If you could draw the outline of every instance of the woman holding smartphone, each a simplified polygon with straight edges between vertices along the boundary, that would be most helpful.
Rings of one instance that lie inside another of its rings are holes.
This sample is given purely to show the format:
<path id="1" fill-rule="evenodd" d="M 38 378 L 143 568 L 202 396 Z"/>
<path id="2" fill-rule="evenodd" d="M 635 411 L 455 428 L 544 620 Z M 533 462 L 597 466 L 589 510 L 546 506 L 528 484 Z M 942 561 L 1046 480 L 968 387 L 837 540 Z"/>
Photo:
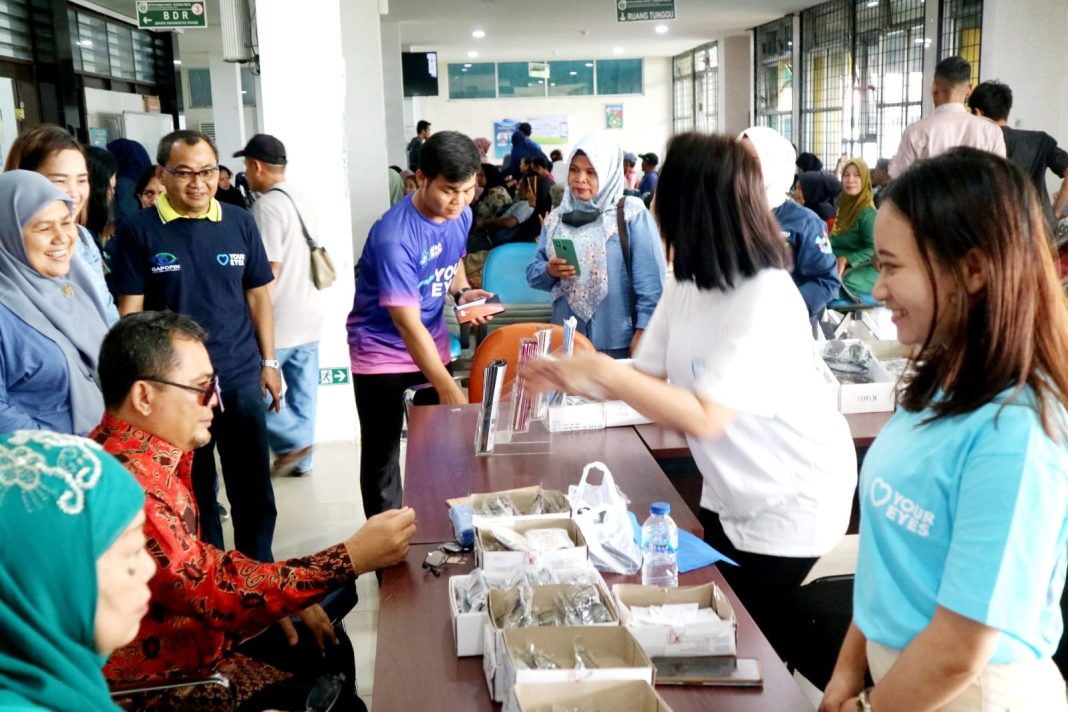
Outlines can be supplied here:
<path id="1" fill-rule="evenodd" d="M 1051 658 L 1063 631 L 1060 600 L 1068 555 L 1068 476 L 1068 308 L 1053 261 L 1049 230 L 1035 190 L 1021 171 L 1003 158 L 968 147 L 914 165 L 890 187 L 875 221 L 876 257 L 880 272 L 872 295 L 893 311 L 899 341 L 919 347 L 897 409 L 865 457 L 859 491 L 862 515 L 852 623 L 819 710 L 823 712 L 866 710 L 1051 710 L 1066 711 L 1065 684 Z M 866 669 L 876 684 L 864 690 Z"/>
<path id="2" fill-rule="evenodd" d="M 559 325 L 572 316 L 578 320 L 578 331 L 588 337 L 597 350 L 616 358 L 627 358 L 632 354 L 658 303 L 663 289 L 665 270 L 664 254 L 656 224 L 643 202 L 635 197 L 624 198 L 623 153 L 619 146 L 607 138 L 595 135 L 579 140 L 568 160 L 567 187 L 560 205 L 545 218 L 537 251 L 526 271 L 527 280 L 531 287 L 551 292 L 553 301 L 552 322 Z M 628 252 L 625 256 L 619 233 L 619 210 L 623 211 Z"/>
<path id="3" fill-rule="evenodd" d="M 731 138 L 688 133 L 672 138 L 659 180 L 654 208 L 673 263 L 674 281 L 669 282 L 630 368 L 598 354 L 577 354 L 569 360 L 538 360 L 525 370 L 532 386 L 626 401 L 649 418 L 684 433 L 703 480 L 700 517 L 707 542 L 741 565 L 722 567 L 721 572 L 781 656 L 789 654 L 791 637 L 790 597 L 820 556 L 835 546 L 846 531 L 856 482 L 856 457 L 847 424 L 823 391 L 821 378 L 813 365 L 814 351 L 806 306 L 788 271 L 789 250 L 770 211 L 758 161 Z"/>

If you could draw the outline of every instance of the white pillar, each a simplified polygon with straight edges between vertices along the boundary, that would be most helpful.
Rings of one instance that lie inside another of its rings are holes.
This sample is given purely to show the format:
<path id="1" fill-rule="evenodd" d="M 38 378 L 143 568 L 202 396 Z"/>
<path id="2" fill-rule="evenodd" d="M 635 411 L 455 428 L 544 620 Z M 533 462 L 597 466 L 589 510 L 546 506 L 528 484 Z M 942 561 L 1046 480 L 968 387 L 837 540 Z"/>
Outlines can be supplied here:
<path id="1" fill-rule="evenodd" d="M 211 51 L 209 56 L 215 140 L 220 153 L 220 161 L 231 168 L 235 172 L 240 169 L 230 165 L 232 153 L 244 147 L 247 139 L 244 118 L 244 109 L 241 91 L 240 64 L 223 61 L 222 51 Z"/>
<path id="2" fill-rule="evenodd" d="M 263 119 L 262 131 L 277 137 L 285 144 L 288 158 L 287 179 L 310 198 L 316 209 L 319 226 L 318 241 L 327 248 L 337 268 L 338 280 L 324 292 L 326 315 L 320 347 L 320 368 L 349 368 L 345 321 L 352 304 L 354 294 L 352 231 L 349 205 L 348 152 L 360 158 L 356 166 L 367 176 L 375 172 L 370 167 L 381 165 L 382 203 L 386 202 L 383 121 L 367 125 L 361 139 L 346 144 L 346 68 L 342 52 L 341 13 L 338 0 L 317 0 L 295 6 L 292 0 L 256 0 L 256 19 L 261 68 L 259 100 Z M 353 441 L 358 430 L 352 385 L 320 385 L 316 441 Z M 367 157 L 365 143 L 376 143 L 381 156 Z M 365 122 L 361 117 L 353 127 L 350 116 L 349 132 L 359 135 Z M 374 50 L 377 54 L 378 25 L 375 13 Z M 380 59 L 374 68 L 365 68 L 380 78 Z M 357 63 L 351 71 L 359 73 L 366 70 Z M 363 5 L 363 1 L 344 4 Z"/>
<path id="3" fill-rule="evenodd" d="M 398 22 L 383 22 L 381 24 L 381 51 L 387 154 L 388 163 L 407 169 L 406 146 L 409 138 L 406 128 L 401 59 L 400 27 Z"/>
<path id="4" fill-rule="evenodd" d="M 751 34 L 724 37 L 719 41 L 718 54 L 721 82 L 719 88 L 721 97 L 720 130 L 729 135 L 736 135 L 750 126 L 753 91 L 752 87 L 753 63 L 751 51 L 752 41 Z"/>
<path id="5" fill-rule="evenodd" d="M 376 3 L 346 0 L 342 4 L 340 30 L 345 64 L 349 68 L 345 92 L 346 133 L 350 156 L 348 171 L 350 194 L 353 244 L 357 257 L 361 254 L 369 229 L 388 207 L 388 155 L 382 49 L 379 8 Z"/>

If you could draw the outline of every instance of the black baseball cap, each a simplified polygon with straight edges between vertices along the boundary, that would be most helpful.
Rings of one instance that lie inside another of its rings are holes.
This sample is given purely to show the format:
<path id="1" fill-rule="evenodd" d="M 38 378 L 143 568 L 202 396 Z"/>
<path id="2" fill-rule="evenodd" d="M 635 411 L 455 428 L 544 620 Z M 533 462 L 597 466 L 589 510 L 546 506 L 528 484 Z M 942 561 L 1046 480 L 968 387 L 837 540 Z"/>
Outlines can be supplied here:
<path id="1" fill-rule="evenodd" d="M 287 161 L 285 148 L 283 143 L 275 137 L 267 134 L 255 134 L 248 142 L 244 149 L 234 153 L 233 157 L 248 157 L 274 165 L 286 165 Z"/>
<path id="2" fill-rule="evenodd" d="M 643 161 L 648 163 L 654 166 L 658 165 L 659 161 L 657 154 L 650 152 L 649 153 L 639 154 L 639 158 Z"/>

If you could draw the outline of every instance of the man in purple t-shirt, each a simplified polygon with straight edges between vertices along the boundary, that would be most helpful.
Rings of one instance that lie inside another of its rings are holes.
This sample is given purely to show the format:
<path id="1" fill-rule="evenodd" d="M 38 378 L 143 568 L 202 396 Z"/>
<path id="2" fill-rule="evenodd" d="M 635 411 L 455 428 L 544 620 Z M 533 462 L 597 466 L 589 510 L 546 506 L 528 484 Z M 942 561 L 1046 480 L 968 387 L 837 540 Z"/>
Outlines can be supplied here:
<path id="1" fill-rule="evenodd" d="M 491 296 L 486 291 L 470 289 L 462 261 L 472 217 L 468 207 L 474 196 L 476 174 L 482 163 L 475 144 L 464 134 L 446 131 L 433 134 L 422 146 L 416 178 L 419 188 L 385 213 L 370 231 L 361 257 L 354 304 L 347 325 L 356 402 L 362 436 L 360 480 L 366 517 L 401 506 L 399 446 L 403 420 L 403 393 L 410 387 L 430 382 L 443 404 L 467 403 L 467 396 L 452 378 L 447 365 L 450 361 L 449 338 L 443 316 L 446 295 L 452 295 L 458 304 Z"/>

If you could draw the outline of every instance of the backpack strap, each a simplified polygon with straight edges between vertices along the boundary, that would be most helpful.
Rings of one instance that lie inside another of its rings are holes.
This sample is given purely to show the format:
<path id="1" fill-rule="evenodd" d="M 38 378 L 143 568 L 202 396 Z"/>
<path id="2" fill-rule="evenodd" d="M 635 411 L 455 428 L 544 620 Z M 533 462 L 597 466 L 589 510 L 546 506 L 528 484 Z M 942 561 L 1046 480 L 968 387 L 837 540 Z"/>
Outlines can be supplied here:
<path id="1" fill-rule="evenodd" d="M 624 208 L 627 196 L 621 196 L 616 206 L 616 212 L 618 233 L 622 254 L 627 275 L 628 292 L 630 297 L 630 313 L 632 326 L 636 325 L 637 320 L 636 297 L 633 284 L 632 257 Z"/>

